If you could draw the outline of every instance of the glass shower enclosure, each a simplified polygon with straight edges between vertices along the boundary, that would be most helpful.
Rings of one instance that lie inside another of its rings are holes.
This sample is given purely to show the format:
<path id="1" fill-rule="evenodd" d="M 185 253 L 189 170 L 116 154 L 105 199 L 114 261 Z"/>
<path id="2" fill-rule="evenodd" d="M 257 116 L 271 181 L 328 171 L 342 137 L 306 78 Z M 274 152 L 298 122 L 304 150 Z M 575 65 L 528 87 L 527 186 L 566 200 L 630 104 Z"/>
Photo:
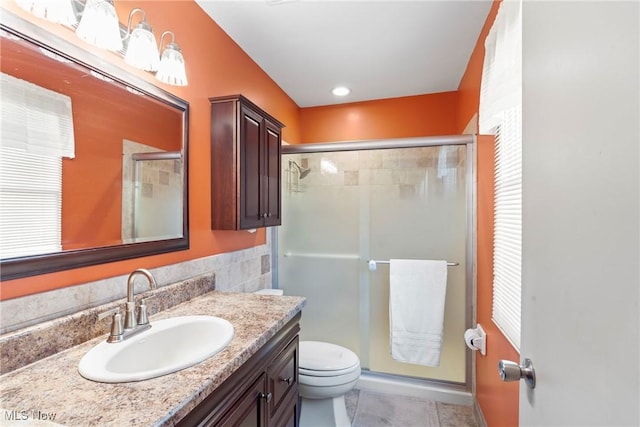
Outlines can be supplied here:
<path id="1" fill-rule="evenodd" d="M 441 139 L 433 138 L 356 143 L 316 144 L 283 147 L 283 224 L 278 231 L 278 285 L 286 294 L 305 296 L 308 303 L 303 311 L 301 339 L 331 342 L 349 348 L 359 356 L 362 367 L 370 372 L 463 385 L 470 383 L 470 361 L 463 337 L 464 331 L 471 324 L 472 258 L 473 143 L 471 135 Z M 391 259 L 438 259 L 457 264 L 448 268 L 442 352 L 440 366 L 432 367 L 402 363 L 391 359 L 389 339 L 389 264 L 377 262 L 375 270 L 370 269 L 370 260 L 387 261 Z"/>

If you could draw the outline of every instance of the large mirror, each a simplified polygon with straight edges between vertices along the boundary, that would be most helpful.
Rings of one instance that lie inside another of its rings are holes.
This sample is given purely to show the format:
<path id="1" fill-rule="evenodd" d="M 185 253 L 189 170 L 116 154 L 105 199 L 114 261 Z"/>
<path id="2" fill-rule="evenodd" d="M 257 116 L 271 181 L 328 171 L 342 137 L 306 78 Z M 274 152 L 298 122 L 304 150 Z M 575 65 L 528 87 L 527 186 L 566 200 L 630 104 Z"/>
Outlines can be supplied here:
<path id="1" fill-rule="evenodd" d="M 0 280 L 5 280 L 185 249 L 189 248 L 187 183 L 188 135 L 188 103 L 136 76 L 49 33 L 13 14 L 3 10 L 0 42 L 2 81 L 2 159 L 0 183 L 0 217 L 1 223 Z M 50 149 L 49 144 L 65 146 L 61 151 Z"/>

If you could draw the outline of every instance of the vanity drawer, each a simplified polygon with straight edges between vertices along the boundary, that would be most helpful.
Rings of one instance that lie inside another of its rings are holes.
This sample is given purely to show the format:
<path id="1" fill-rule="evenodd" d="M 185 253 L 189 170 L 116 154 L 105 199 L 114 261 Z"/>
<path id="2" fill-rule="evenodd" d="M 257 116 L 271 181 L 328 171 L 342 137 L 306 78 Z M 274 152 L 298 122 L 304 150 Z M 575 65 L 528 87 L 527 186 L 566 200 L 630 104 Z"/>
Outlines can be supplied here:
<path id="1" fill-rule="evenodd" d="M 272 362 L 269 366 L 267 372 L 268 390 L 271 395 L 269 412 L 272 418 L 280 415 L 278 413 L 281 408 L 283 402 L 288 401 L 287 397 L 293 392 L 297 391 L 298 383 L 298 336 L 289 343 L 289 344 Z"/>

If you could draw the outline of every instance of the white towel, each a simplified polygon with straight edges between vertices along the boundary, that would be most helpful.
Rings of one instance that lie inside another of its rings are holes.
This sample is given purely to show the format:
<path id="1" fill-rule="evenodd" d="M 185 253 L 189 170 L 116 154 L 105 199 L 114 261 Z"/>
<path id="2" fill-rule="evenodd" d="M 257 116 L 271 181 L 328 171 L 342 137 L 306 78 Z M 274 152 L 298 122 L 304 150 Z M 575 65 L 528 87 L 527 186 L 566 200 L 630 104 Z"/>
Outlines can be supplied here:
<path id="1" fill-rule="evenodd" d="M 447 277 L 447 261 L 431 260 L 392 260 L 390 262 L 390 295 L 389 299 L 391 355 L 393 359 L 403 362 L 429 366 L 439 366 L 441 352 Z"/>

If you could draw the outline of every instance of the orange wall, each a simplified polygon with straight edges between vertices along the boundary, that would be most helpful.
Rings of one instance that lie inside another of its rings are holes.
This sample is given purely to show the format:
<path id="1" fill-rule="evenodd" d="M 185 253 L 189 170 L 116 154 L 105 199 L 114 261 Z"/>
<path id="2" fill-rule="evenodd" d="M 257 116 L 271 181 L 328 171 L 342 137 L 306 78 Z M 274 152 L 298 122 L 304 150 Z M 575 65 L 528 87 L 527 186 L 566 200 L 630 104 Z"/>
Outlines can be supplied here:
<path id="1" fill-rule="evenodd" d="M 493 254 L 493 212 L 494 190 L 493 178 L 494 164 L 494 138 L 490 136 L 479 136 L 477 147 L 477 296 L 476 304 L 477 322 L 481 324 L 487 333 L 487 356 L 476 354 L 476 397 L 489 427 L 509 427 L 518 425 L 519 383 L 505 383 L 500 380 L 497 368 L 499 359 L 519 361 L 519 355 L 491 320 L 492 308 Z M 457 121 L 457 128 L 460 133 L 478 110 L 481 79 L 484 56 L 484 41 L 497 13 L 500 0 L 495 0 L 467 67 L 459 88 L 460 100 Z"/>
<path id="2" fill-rule="evenodd" d="M 254 234 L 244 232 L 210 231 L 210 157 L 209 138 L 210 132 L 209 97 L 240 93 L 246 96 L 286 125 L 282 138 L 292 143 L 300 143 L 299 107 L 191 0 L 149 0 L 143 2 L 147 17 L 157 35 L 168 29 L 174 31 L 187 63 L 188 86 L 182 88 L 165 85 L 156 81 L 152 75 L 129 67 L 119 56 L 93 48 L 78 40 L 72 32 L 62 27 L 34 18 L 18 9 L 12 0 L 2 0 L 2 7 L 13 11 L 23 17 L 98 55 L 188 101 L 190 105 L 189 140 L 190 250 L 70 270 L 0 283 L 0 299 L 6 299 L 125 274 L 139 267 L 153 268 L 230 251 L 248 248 L 265 242 L 264 230 Z M 125 21 L 130 9 L 141 5 L 139 1 L 132 2 L 115 0 L 121 23 Z"/>
<path id="3" fill-rule="evenodd" d="M 318 107 L 304 108 L 300 110 L 300 120 L 302 132 L 301 143 L 321 142 L 354 141 L 375 139 L 446 135 L 455 134 L 456 116 L 458 100 L 457 92 L 441 93 L 379 100 Z"/>

